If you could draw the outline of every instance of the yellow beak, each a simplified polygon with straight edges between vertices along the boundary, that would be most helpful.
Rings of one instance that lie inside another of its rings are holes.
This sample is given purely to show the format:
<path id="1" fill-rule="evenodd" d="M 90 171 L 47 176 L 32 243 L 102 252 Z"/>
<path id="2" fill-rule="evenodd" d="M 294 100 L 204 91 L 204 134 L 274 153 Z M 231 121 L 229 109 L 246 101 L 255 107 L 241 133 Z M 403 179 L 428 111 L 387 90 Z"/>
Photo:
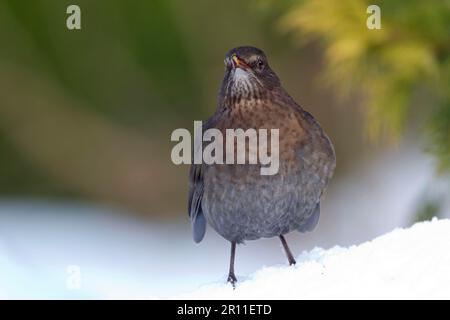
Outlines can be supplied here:
<path id="1" fill-rule="evenodd" d="M 249 67 L 244 61 L 238 58 L 236 54 L 233 54 L 232 57 L 232 59 L 236 67 L 239 67 L 244 68 L 244 69 Z"/>

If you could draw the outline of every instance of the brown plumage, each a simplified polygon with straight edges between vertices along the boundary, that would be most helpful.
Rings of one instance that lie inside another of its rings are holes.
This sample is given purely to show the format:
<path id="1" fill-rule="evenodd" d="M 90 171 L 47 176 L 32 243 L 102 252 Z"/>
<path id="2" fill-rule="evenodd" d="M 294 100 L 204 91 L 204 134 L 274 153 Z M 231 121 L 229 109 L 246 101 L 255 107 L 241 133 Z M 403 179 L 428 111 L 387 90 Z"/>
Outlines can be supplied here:
<path id="1" fill-rule="evenodd" d="M 207 223 L 226 239 L 231 242 L 231 252 L 230 269 L 228 280 L 234 285 L 236 278 L 234 274 L 234 256 L 236 244 L 248 240 L 279 236 L 291 264 L 296 263 L 283 235 L 294 230 L 302 232 L 311 231 L 317 224 L 320 212 L 320 200 L 335 167 L 335 153 L 331 142 L 315 119 L 292 99 L 282 87 L 278 77 L 269 66 L 265 54 L 259 49 L 252 47 L 240 47 L 231 50 L 226 56 L 225 63 L 226 69 L 219 96 L 216 112 L 204 125 L 202 129 L 214 128 L 219 129 L 225 135 L 225 129 L 279 129 L 279 170 L 277 174 L 265 176 L 260 174 L 261 165 L 218 164 L 208 165 L 204 164 L 191 166 L 189 190 L 189 212 L 193 227 L 194 241 L 199 242 L 203 238 Z"/>

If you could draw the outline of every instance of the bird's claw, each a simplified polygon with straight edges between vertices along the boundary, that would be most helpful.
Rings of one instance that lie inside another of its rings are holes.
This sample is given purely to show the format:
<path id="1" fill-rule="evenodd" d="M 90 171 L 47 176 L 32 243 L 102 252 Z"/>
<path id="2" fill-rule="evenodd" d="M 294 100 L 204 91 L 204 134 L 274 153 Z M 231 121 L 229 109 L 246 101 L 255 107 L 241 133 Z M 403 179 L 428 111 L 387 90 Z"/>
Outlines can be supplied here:
<path id="1" fill-rule="evenodd" d="M 233 274 L 229 274 L 227 281 L 227 283 L 231 283 L 231 284 L 234 290 L 236 288 L 236 284 L 237 280 L 236 276 Z"/>

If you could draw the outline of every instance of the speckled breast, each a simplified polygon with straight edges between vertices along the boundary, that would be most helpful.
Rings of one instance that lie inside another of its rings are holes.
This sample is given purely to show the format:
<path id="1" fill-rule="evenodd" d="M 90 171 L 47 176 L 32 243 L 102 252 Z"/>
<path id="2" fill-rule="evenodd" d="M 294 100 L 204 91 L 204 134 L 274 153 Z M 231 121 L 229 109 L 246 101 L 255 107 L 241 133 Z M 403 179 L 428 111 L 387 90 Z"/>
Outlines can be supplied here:
<path id="1" fill-rule="evenodd" d="M 262 105 L 252 109 L 246 106 L 245 118 L 239 108 L 232 110 L 216 123 L 215 127 L 221 130 L 228 128 L 241 128 L 245 130 L 249 128 L 279 129 L 279 170 L 276 175 L 261 176 L 260 165 L 217 164 L 204 166 L 204 191 L 202 203 L 202 209 L 209 224 L 227 240 L 240 242 L 266 237 L 274 237 L 301 228 L 309 219 L 318 205 L 322 194 L 334 169 L 335 163 L 334 151 L 331 143 L 315 120 L 308 114 L 299 109 L 284 107 L 269 107 Z M 266 112 L 265 116 L 260 116 L 262 112 Z"/>

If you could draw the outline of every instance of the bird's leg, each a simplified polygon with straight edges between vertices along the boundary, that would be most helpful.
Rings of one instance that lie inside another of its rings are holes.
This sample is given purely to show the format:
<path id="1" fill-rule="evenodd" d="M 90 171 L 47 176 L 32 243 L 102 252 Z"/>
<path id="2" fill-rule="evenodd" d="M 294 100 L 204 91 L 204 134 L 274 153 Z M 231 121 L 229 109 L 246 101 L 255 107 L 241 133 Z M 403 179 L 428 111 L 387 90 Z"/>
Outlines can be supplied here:
<path id="1" fill-rule="evenodd" d="M 230 282 L 232 284 L 233 288 L 235 288 L 235 284 L 237 281 L 237 279 L 234 272 L 234 264 L 236 247 L 236 243 L 237 242 L 233 241 L 231 243 L 231 251 L 230 260 L 229 273 L 228 277 L 227 282 Z"/>
<path id="2" fill-rule="evenodd" d="M 295 265 L 296 263 L 296 262 L 293 256 L 283 235 L 280 235 L 279 237 L 283 246 L 285 252 L 288 259 L 289 265 Z"/>

